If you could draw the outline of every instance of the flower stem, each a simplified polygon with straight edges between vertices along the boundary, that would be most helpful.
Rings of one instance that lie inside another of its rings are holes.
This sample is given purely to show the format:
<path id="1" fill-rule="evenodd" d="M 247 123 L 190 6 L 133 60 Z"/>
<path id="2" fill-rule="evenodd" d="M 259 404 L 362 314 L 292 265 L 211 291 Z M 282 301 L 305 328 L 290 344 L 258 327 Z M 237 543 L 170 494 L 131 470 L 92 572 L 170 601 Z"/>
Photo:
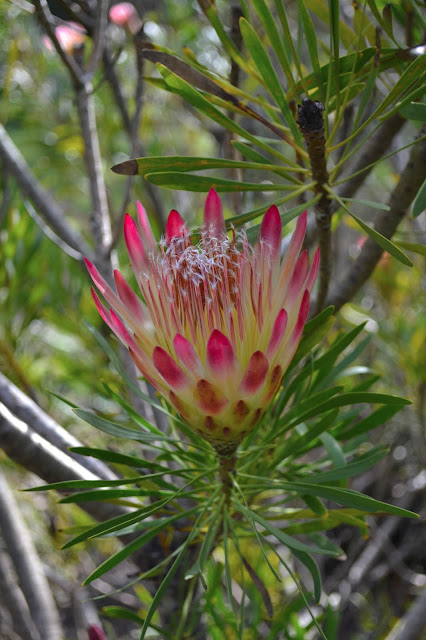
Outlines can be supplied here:
<path id="1" fill-rule="evenodd" d="M 219 472 L 220 479 L 223 485 L 223 491 L 225 498 L 224 504 L 224 508 L 229 507 L 231 494 L 233 484 L 231 474 L 234 475 L 236 474 L 236 464 L 237 458 L 235 455 L 231 457 L 220 457 L 219 460 L 220 463 Z"/>

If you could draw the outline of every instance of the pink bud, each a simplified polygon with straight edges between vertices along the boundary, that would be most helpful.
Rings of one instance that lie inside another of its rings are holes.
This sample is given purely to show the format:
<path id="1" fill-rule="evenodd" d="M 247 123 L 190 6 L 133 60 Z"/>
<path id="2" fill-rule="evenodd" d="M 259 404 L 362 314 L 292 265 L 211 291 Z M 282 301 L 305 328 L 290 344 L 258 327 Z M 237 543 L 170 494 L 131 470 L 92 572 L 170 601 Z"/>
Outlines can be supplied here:
<path id="1" fill-rule="evenodd" d="M 272 256 L 278 255 L 280 249 L 282 232 L 282 224 L 278 209 L 275 205 L 272 205 L 265 214 L 260 227 L 259 239 L 268 247 Z"/>
<path id="2" fill-rule="evenodd" d="M 169 244 L 173 238 L 185 235 L 188 230 L 184 220 L 176 210 L 172 210 L 169 215 L 166 225 L 166 240 Z"/>
<path id="3" fill-rule="evenodd" d="M 91 640 L 107 640 L 107 637 L 103 631 L 98 625 L 92 624 L 88 626 L 88 639 Z"/>
<path id="4" fill-rule="evenodd" d="M 217 192 L 211 188 L 206 199 L 204 211 L 204 223 L 208 233 L 213 237 L 220 238 L 225 231 L 225 227 L 222 204 Z"/>
<path id="5" fill-rule="evenodd" d="M 121 2 L 111 7 L 109 14 L 110 21 L 126 30 L 133 35 L 139 31 L 142 26 L 142 22 L 134 6 L 128 2 Z"/>
<path id="6" fill-rule="evenodd" d="M 78 47 L 84 43 L 86 36 L 86 31 L 78 24 L 73 22 L 69 22 L 59 26 L 55 30 L 55 35 L 63 50 L 70 54 L 74 53 L 74 49 Z M 49 51 L 53 51 L 53 45 L 50 39 L 46 35 L 43 39 L 43 43 Z"/>

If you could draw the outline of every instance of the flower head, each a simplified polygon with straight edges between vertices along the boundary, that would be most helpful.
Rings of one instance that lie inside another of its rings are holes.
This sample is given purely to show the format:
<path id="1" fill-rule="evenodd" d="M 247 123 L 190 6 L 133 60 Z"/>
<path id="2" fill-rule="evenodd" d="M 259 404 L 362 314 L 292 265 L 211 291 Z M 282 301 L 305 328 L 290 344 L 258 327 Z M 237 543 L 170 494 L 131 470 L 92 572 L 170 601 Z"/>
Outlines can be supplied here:
<path id="1" fill-rule="evenodd" d="M 124 225 L 124 235 L 132 266 L 144 300 L 137 296 L 120 273 L 115 271 L 115 293 L 91 263 L 86 261 L 91 276 L 97 288 L 111 307 L 104 306 L 93 290 L 94 300 L 103 319 L 127 347 L 139 371 L 174 407 L 189 427 L 209 441 L 222 456 L 232 453 L 246 434 L 258 424 L 278 389 L 300 341 L 309 310 L 310 294 L 317 275 L 320 254 L 317 250 L 310 268 L 307 250 L 301 251 L 306 227 L 306 212 L 300 216 L 290 245 L 282 262 L 280 256 L 282 228 L 278 208 L 271 206 L 264 216 L 256 245 L 251 247 L 244 232 L 227 237 L 220 198 L 212 189 L 207 196 L 200 242 L 193 245 L 187 226 L 177 211 L 172 210 L 167 221 L 165 237 L 157 247 L 144 209 L 138 202 L 138 225 L 127 214 Z"/>

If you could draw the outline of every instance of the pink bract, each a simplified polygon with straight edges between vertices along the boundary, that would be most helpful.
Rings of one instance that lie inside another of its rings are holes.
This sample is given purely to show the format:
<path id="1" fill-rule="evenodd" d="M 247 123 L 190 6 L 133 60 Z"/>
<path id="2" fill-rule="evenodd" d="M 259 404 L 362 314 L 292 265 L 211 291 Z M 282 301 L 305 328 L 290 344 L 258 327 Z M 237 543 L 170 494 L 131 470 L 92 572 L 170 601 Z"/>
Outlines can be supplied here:
<path id="1" fill-rule="evenodd" d="M 91 263 L 86 261 L 89 272 L 97 288 L 110 306 L 105 308 L 94 291 L 95 302 L 104 320 L 127 347 L 139 371 L 173 406 L 190 428 L 210 442 L 221 455 L 231 454 L 242 440 L 259 422 L 279 388 L 300 341 L 309 310 L 310 294 L 318 273 L 319 253 L 317 249 L 310 267 L 307 251 L 301 251 L 306 228 L 306 211 L 299 217 L 291 242 L 282 261 L 280 255 L 282 228 L 278 210 L 274 205 L 265 213 L 256 244 L 251 246 L 244 231 L 227 237 L 221 201 L 212 189 L 207 196 L 200 242 L 194 246 L 185 222 L 176 210 L 172 211 L 167 222 L 165 238 L 156 247 L 145 211 L 138 202 L 138 225 L 127 215 L 125 220 L 124 233 L 128 252 L 142 299 L 136 295 L 119 272 L 115 273 L 116 292 L 110 287 Z"/>

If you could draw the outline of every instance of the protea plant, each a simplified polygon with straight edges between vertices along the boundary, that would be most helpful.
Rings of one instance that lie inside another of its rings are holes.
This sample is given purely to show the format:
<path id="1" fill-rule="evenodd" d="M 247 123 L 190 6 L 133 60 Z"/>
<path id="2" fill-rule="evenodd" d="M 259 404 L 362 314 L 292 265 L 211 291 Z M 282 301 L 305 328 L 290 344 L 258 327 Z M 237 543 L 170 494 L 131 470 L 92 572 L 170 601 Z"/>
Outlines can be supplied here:
<path id="1" fill-rule="evenodd" d="M 283 260 L 280 255 L 282 226 L 277 206 L 271 206 L 264 215 L 257 242 L 251 247 L 244 231 L 227 237 L 221 201 L 212 189 L 206 199 L 200 242 L 194 244 L 187 226 L 177 211 L 172 210 L 167 221 L 165 238 L 157 246 L 144 208 L 138 202 L 137 209 L 138 224 L 127 214 L 124 223 L 124 235 L 133 270 L 143 298 L 135 293 L 118 270 L 114 274 L 116 293 L 107 283 L 92 263 L 86 260 L 89 272 L 97 288 L 111 307 L 106 308 L 92 288 L 94 300 L 103 319 L 127 347 L 139 371 L 173 406 L 189 427 L 212 444 L 222 458 L 232 455 L 244 437 L 258 424 L 279 388 L 300 341 L 309 310 L 310 294 L 318 272 L 319 254 L 317 250 L 310 267 L 307 250 L 301 250 L 306 228 L 306 212 L 299 217 L 296 228 Z"/>

